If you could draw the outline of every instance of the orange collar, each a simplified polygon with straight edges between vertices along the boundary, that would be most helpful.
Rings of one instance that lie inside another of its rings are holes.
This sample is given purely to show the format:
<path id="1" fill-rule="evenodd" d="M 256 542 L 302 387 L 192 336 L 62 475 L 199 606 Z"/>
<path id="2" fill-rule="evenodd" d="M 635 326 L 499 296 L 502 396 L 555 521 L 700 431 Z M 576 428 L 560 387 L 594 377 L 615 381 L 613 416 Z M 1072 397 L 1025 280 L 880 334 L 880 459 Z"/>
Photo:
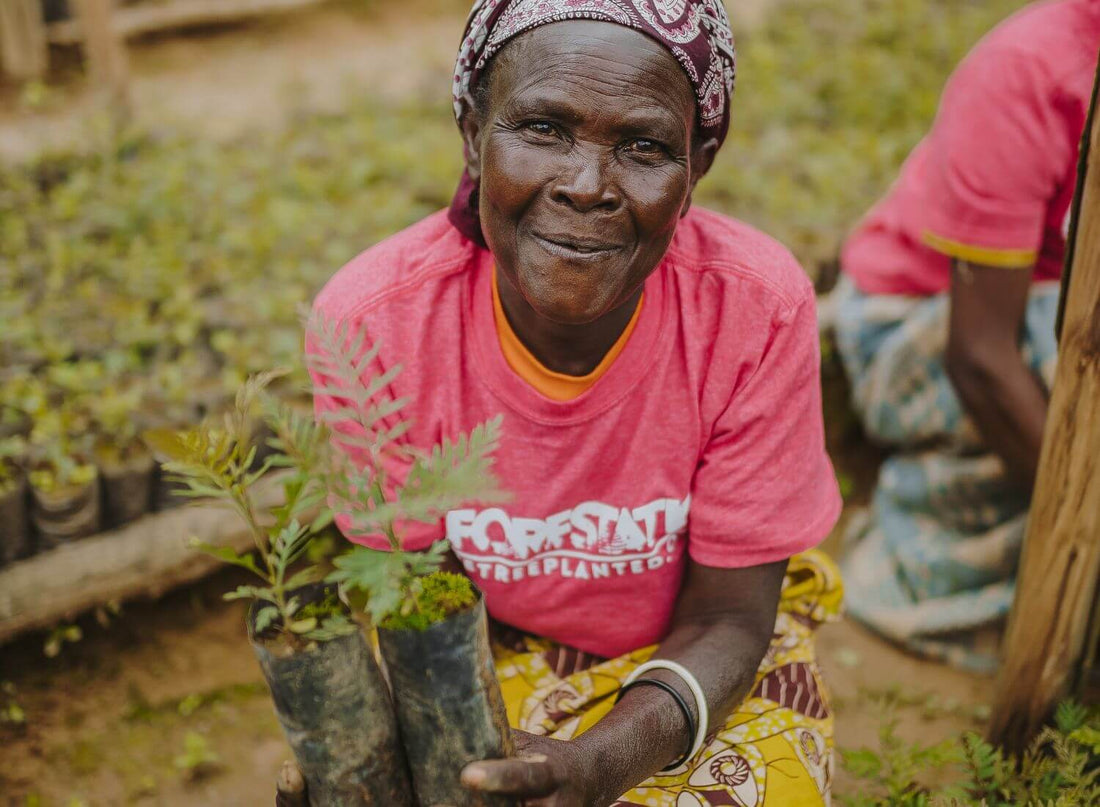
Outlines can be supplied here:
<path id="1" fill-rule="evenodd" d="M 623 332 L 594 370 L 583 376 L 573 376 L 553 371 L 545 367 L 523 344 L 513 330 L 503 310 L 498 289 L 495 266 L 492 271 L 492 292 L 495 324 L 504 358 L 513 371 L 537 391 L 546 397 L 556 401 L 568 401 L 577 398 L 595 384 L 611 366 L 624 348 L 639 318 L 644 298 L 643 294 L 632 316 Z"/>

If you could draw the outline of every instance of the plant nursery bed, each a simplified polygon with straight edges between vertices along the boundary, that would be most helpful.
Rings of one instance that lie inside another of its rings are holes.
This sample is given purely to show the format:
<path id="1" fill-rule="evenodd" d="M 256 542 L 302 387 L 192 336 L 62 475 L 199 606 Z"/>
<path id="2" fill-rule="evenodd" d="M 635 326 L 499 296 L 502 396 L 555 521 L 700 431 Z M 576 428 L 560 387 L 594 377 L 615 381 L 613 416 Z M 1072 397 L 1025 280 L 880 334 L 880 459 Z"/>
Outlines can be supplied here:
<path id="1" fill-rule="evenodd" d="M 225 506 L 201 503 L 147 515 L 118 529 L 79 540 L 0 569 L 0 644 L 26 631 L 47 628 L 91 610 L 137 598 L 154 598 L 177 586 L 197 580 L 220 567 L 219 561 L 190 546 L 193 539 L 243 552 L 251 546 L 251 538 Z M 280 475 L 273 474 L 256 485 L 256 500 L 264 507 L 280 504 L 281 494 Z"/>

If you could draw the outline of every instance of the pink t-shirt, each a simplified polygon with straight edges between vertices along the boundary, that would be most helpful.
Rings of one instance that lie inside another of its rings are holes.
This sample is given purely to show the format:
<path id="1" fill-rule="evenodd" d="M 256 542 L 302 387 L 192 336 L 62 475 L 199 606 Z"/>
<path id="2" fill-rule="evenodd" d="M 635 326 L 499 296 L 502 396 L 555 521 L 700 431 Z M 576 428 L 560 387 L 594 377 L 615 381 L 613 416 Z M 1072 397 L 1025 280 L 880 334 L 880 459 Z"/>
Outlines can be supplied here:
<path id="1" fill-rule="evenodd" d="M 1100 0 L 1054 0 L 1029 6 L 989 33 L 958 67 L 945 88 L 932 130 L 911 154 L 887 196 L 873 208 L 848 241 L 842 253 L 842 268 L 863 292 L 877 294 L 932 295 L 949 289 L 951 257 L 999 267 L 1035 267 L 1035 280 L 1057 279 L 1061 272 L 1080 141 L 1087 115 L 1100 45 Z"/>
<path id="2" fill-rule="evenodd" d="M 591 388 L 573 400 L 555 401 L 541 395 L 506 364 L 495 325 L 491 287 L 492 255 L 464 238 L 438 213 L 357 256 L 332 278 L 315 302 L 315 308 L 381 344 L 377 370 L 403 364 L 391 392 L 413 399 L 404 414 L 414 422 L 406 438 L 421 449 L 503 413 L 503 434 L 494 469 L 513 500 L 497 506 L 472 505 L 450 512 L 438 525 L 403 524 L 405 547 L 419 550 L 445 534 L 497 620 L 601 656 L 618 655 L 658 641 L 665 635 L 683 574 L 686 550 L 696 562 L 715 567 L 741 567 L 781 560 L 819 543 L 830 531 L 841 509 L 835 478 L 824 447 L 815 302 L 809 281 L 789 252 L 764 235 L 737 221 L 697 209 L 682 220 L 665 259 L 646 282 L 644 307 L 621 354 Z M 383 549 L 378 535 L 352 538 Z M 317 398 L 320 409 L 336 405 L 332 399 Z"/>

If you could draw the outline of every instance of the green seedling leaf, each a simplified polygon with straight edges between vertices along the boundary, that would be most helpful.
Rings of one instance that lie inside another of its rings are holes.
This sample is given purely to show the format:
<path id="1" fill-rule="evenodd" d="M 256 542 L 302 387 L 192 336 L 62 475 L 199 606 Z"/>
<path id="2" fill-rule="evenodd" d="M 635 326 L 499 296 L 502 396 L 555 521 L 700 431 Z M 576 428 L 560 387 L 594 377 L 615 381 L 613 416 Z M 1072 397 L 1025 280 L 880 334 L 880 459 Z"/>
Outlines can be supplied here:
<path id="1" fill-rule="evenodd" d="M 297 572 L 288 579 L 285 584 L 287 590 L 294 590 L 301 587 L 318 581 L 321 576 L 320 570 L 312 567 L 308 567 Z"/>
<path id="2" fill-rule="evenodd" d="M 273 605 L 260 609 L 256 616 L 254 629 L 257 634 L 261 634 L 271 625 L 278 615 L 278 609 Z"/>
<path id="3" fill-rule="evenodd" d="M 256 564 L 255 559 L 251 553 L 239 554 L 230 547 L 217 546 L 205 543 L 197 539 L 190 540 L 190 546 L 224 562 L 247 569 L 258 575 L 263 576 L 263 573 Z"/>
<path id="4" fill-rule="evenodd" d="M 334 515 L 332 511 L 326 509 L 311 522 L 308 530 L 312 533 L 318 533 L 331 525 L 334 519 Z"/>
<path id="5" fill-rule="evenodd" d="M 234 591 L 225 593 L 223 599 L 229 601 L 233 601 L 243 599 L 257 599 L 272 602 L 276 601 L 275 592 L 271 588 L 242 585 L 237 587 Z"/>

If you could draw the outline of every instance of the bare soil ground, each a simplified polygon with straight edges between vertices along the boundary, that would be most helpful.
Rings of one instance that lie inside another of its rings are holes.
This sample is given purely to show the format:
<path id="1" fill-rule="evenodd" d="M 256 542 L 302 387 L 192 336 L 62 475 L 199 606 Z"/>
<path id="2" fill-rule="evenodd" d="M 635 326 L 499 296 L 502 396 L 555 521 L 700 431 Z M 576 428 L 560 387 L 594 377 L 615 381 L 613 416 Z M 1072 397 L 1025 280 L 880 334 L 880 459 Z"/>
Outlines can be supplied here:
<path id="1" fill-rule="evenodd" d="M 219 601 L 233 579 L 228 572 L 152 603 L 131 603 L 108 627 L 83 619 L 84 639 L 50 660 L 42 654 L 44 635 L 32 635 L 0 650 L 0 681 L 10 682 L 28 721 L 21 729 L 0 725 L 0 805 L 271 805 L 274 777 L 287 752 L 243 628 L 243 607 Z M 446 97 L 453 49 L 464 21 L 465 5 L 451 0 L 413 0 L 366 9 L 346 2 L 289 17 L 221 30 L 147 39 L 130 46 L 134 111 L 138 124 L 179 123 L 215 138 L 232 137 L 252 127 L 278 126 L 306 101 L 310 108 L 335 109 L 353 92 Z M 911 741 L 932 743 L 962 729 L 980 727 L 981 706 L 990 698 L 990 681 L 921 661 L 896 650 L 848 621 L 823 629 L 818 647 L 837 711 L 837 744 L 846 748 L 876 745 L 882 698 L 902 701 L 900 735 Z M 86 136 L 86 116 L 94 104 L 79 81 L 61 71 L 59 85 L 29 107 L 27 93 L 11 88 L 0 91 L 0 159 L 23 159 L 50 145 L 71 144 Z M 739 4 L 734 26 L 757 22 L 768 4 L 755 0 Z M 838 774 L 836 794 L 853 793 L 852 781 Z M 191 760 L 184 751 L 190 734 L 192 746 Z M 205 749 L 210 761 L 197 764 Z"/>

